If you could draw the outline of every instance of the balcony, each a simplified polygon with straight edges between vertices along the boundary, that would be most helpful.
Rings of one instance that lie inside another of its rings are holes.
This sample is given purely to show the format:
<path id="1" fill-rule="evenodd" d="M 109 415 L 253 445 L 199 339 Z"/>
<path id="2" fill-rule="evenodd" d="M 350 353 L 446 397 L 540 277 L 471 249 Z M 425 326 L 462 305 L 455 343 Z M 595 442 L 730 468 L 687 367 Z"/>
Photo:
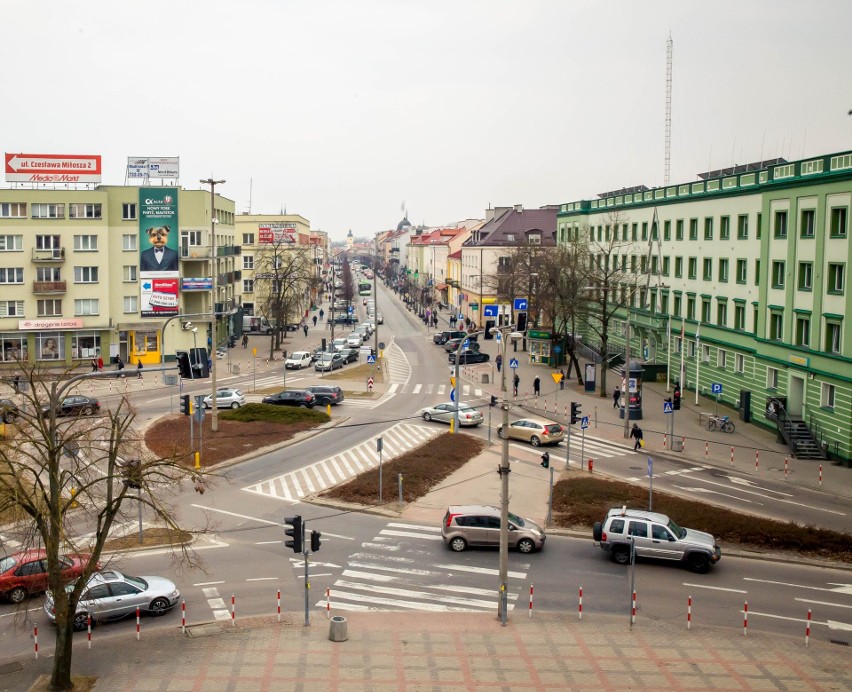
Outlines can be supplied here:
<path id="1" fill-rule="evenodd" d="M 66 281 L 33 281 L 33 294 L 61 294 L 66 292 Z"/>
<path id="2" fill-rule="evenodd" d="M 65 247 L 58 247 L 60 248 L 38 249 L 32 249 L 32 261 L 35 263 L 63 263 L 65 260 Z"/>
<path id="3" fill-rule="evenodd" d="M 180 248 L 180 258 L 183 260 L 208 260 L 212 257 L 211 248 L 208 246 L 186 246 Z"/>
<path id="4" fill-rule="evenodd" d="M 235 245 L 229 246 L 217 246 L 216 251 L 217 257 L 224 257 L 237 256 L 241 255 L 241 246 Z"/>

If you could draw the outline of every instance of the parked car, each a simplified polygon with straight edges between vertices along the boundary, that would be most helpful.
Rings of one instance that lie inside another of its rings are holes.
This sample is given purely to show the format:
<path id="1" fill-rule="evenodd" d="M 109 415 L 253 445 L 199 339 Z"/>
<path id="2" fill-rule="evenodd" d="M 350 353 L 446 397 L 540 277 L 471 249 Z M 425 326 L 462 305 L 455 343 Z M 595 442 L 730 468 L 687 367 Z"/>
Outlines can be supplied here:
<path id="1" fill-rule="evenodd" d="M 447 402 L 424 408 L 420 412 L 425 421 L 435 421 L 448 423 L 454 419 L 455 411 L 455 403 L 451 402 Z M 469 404 L 461 402 L 458 404 L 459 414 L 459 427 L 471 427 L 480 425 L 483 421 L 483 416 L 481 412 Z"/>
<path id="2" fill-rule="evenodd" d="M 19 414 L 19 409 L 15 402 L 9 399 L 0 399 L 0 416 L 4 423 L 13 423 Z"/>
<path id="3" fill-rule="evenodd" d="M 449 353 L 449 362 L 454 364 L 458 360 L 460 365 L 466 365 L 480 363 L 486 363 L 490 361 L 490 355 L 486 353 L 482 353 L 477 350 L 466 350 L 458 356 L 454 353 Z"/>
<path id="4" fill-rule="evenodd" d="M 180 598 L 179 590 L 171 580 L 156 576 L 143 576 L 139 577 L 127 575 L 117 570 L 105 570 L 92 575 L 86 585 L 79 600 L 73 622 L 74 630 L 81 631 L 87 629 L 87 621 L 90 616 L 93 623 L 117 620 L 136 613 L 136 609 L 156 617 L 162 615 L 177 604 Z M 55 623 L 56 617 L 53 594 L 47 592 L 44 606 L 44 610 L 48 618 Z"/>
<path id="5" fill-rule="evenodd" d="M 363 342 L 363 339 L 361 334 L 357 332 L 353 332 L 347 336 L 345 341 L 345 345 L 350 348 L 356 348 L 360 347 Z"/>
<path id="6" fill-rule="evenodd" d="M 510 439 L 514 439 L 528 442 L 533 446 L 557 444 L 562 441 L 564 433 L 560 425 L 547 420 L 528 418 L 513 421 L 508 427 L 508 432 L 504 431 L 503 425 L 498 427 L 498 437 L 503 438 L 505 434 Z"/>
<path id="7" fill-rule="evenodd" d="M 357 318 L 353 315 L 345 314 L 340 315 L 336 315 L 333 321 L 334 324 L 339 325 L 351 325 L 356 323 Z"/>
<path id="8" fill-rule="evenodd" d="M 75 415 L 93 415 L 100 411 L 100 404 L 98 400 L 92 397 L 77 395 L 65 397 L 56 409 L 56 417 Z M 42 411 L 44 418 L 49 416 L 51 407 L 48 405 L 42 407 Z"/>
<path id="9" fill-rule="evenodd" d="M 499 546 L 500 536 L 501 512 L 498 507 L 473 505 L 469 506 L 451 506 L 447 509 L 441 528 L 442 539 L 454 552 L 461 552 L 469 546 Z M 531 520 L 522 518 L 510 512 L 508 516 L 509 521 L 508 534 L 509 547 L 517 548 L 521 553 L 529 553 L 542 549 L 546 539 L 545 530 Z"/>
<path id="10" fill-rule="evenodd" d="M 368 337 L 373 334 L 375 328 L 373 322 L 366 321 L 359 324 L 358 327 L 364 327 L 367 331 Z M 356 329 L 357 331 L 357 326 Z"/>
<path id="11" fill-rule="evenodd" d="M 307 351 L 296 351 L 289 355 L 289 356 L 285 361 L 285 369 L 301 369 L 307 367 L 309 367 L 312 361 L 311 353 Z"/>
<path id="12" fill-rule="evenodd" d="M 453 330 L 444 330 L 433 335 L 433 342 L 436 344 L 445 344 L 448 340 L 465 337 L 467 333 L 463 331 Z"/>
<path id="13" fill-rule="evenodd" d="M 336 369 L 342 368 L 344 364 L 344 360 L 340 353 L 337 352 L 332 354 L 323 354 L 316 362 L 314 366 L 316 371 L 332 371 Z"/>
<path id="14" fill-rule="evenodd" d="M 353 362 L 357 362 L 359 359 L 360 352 L 358 348 L 347 348 L 349 349 L 344 349 L 339 352 L 344 361 L 344 364 L 352 363 Z"/>
<path id="15" fill-rule="evenodd" d="M 341 403 L 345 398 L 343 390 L 337 386 L 316 385 L 305 388 L 306 390 L 314 395 L 317 405 L 325 406 L 329 404 L 334 405 Z"/>
<path id="16" fill-rule="evenodd" d="M 666 515 L 642 510 L 629 509 L 623 507 L 609 510 L 603 522 L 595 522 L 593 529 L 593 540 L 606 552 L 610 553 L 614 561 L 620 564 L 629 564 L 631 560 L 631 543 L 635 550 L 635 556 L 683 562 L 695 573 L 705 573 L 721 559 L 721 550 L 716 540 L 711 534 L 679 526 Z"/>
<path id="17" fill-rule="evenodd" d="M 378 324 L 383 324 L 384 320 L 383 315 L 381 311 L 377 311 L 375 317 Z"/>
<path id="18" fill-rule="evenodd" d="M 285 390 L 263 398 L 262 403 L 274 405 L 295 406 L 307 408 L 312 408 L 316 402 L 314 395 L 308 391 L 304 390 Z"/>
<path id="19" fill-rule="evenodd" d="M 217 401 L 217 408 L 226 408 L 237 409 L 246 404 L 246 400 L 244 394 L 238 389 L 230 388 L 217 389 L 216 395 Z M 212 409 L 212 395 L 208 395 L 203 400 L 204 409 Z"/>
<path id="20" fill-rule="evenodd" d="M 317 346 L 310 352 L 311 356 L 311 362 L 314 362 L 325 352 L 322 346 Z"/>
<path id="21" fill-rule="evenodd" d="M 350 348 L 347 343 L 347 337 L 342 337 L 333 340 L 330 351 L 331 353 L 338 352 L 346 348 Z"/>
<path id="22" fill-rule="evenodd" d="M 30 595 L 43 592 L 47 589 L 48 581 L 46 551 L 42 549 L 34 549 L 11 554 L 0 559 L 0 596 L 16 604 L 21 603 Z M 69 582 L 79 577 L 83 569 L 89 562 L 92 556 L 72 554 L 60 557 L 63 575 Z"/>
<path id="23" fill-rule="evenodd" d="M 478 341 L 474 339 L 469 339 L 466 337 L 460 338 L 450 339 L 443 344 L 445 351 L 449 353 L 453 353 L 458 350 L 459 345 L 467 340 L 469 344 L 466 350 L 474 350 L 478 351 L 480 349 L 480 345 Z"/>

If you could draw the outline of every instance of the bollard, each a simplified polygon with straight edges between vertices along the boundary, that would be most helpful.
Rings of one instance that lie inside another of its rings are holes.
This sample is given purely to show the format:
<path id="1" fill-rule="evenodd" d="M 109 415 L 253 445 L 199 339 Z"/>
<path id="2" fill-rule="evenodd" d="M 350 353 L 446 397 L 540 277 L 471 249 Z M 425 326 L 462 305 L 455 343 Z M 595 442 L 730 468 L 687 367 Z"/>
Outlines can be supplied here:
<path id="1" fill-rule="evenodd" d="M 277 621 L 280 622 L 281 620 L 281 601 L 280 588 L 277 592 Z"/>
<path id="2" fill-rule="evenodd" d="M 805 639 L 805 645 L 808 646 L 809 644 L 810 629 L 811 621 L 811 609 L 808 609 L 807 615 L 807 619 Z"/>
<path id="3" fill-rule="evenodd" d="M 326 604 L 327 618 L 329 619 L 331 618 L 330 611 L 330 587 L 327 587 L 326 592 Z"/>
<path id="4" fill-rule="evenodd" d="M 748 617 L 748 604 L 745 600 L 743 614 L 744 612 L 743 627 L 743 635 L 747 637 Z"/>
<path id="5" fill-rule="evenodd" d="M 730 460 L 731 462 L 731 466 L 734 466 L 734 448 L 732 445 L 731 450 Z"/>
<path id="6" fill-rule="evenodd" d="M 709 456 L 709 442 L 705 441 L 705 461 L 707 461 Z"/>
<path id="7" fill-rule="evenodd" d="M 663 448 L 666 449 L 667 447 L 667 435 L 668 434 L 664 433 L 663 438 Z"/>
<path id="8" fill-rule="evenodd" d="M 91 616 L 90 613 L 87 617 L 87 639 L 88 649 L 91 649 L 91 640 L 92 642 L 91 633 Z"/>
<path id="9" fill-rule="evenodd" d="M 688 598 L 687 621 L 687 630 L 691 629 L 691 615 L 692 601 L 691 594 Z"/>
<path id="10" fill-rule="evenodd" d="M 327 404 L 326 407 L 327 410 L 326 411 L 328 416 L 331 417 L 331 404 Z"/>
<path id="11" fill-rule="evenodd" d="M 236 595 L 232 594 L 231 601 L 231 616 L 232 626 L 235 626 L 235 596 Z"/>
<path id="12" fill-rule="evenodd" d="M 592 458 L 591 458 L 589 459 L 588 460 L 588 469 L 589 473 L 592 473 L 593 471 L 593 465 L 594 463 Z"/>
<path id="13" fill-rule="evenodd" d="M 185 600 L 183 600 L 181 606 L 182 633 L 186 633 L 186 605 Z"/>
<path id="14" fill-rule="evenodd" d="M 821 463 L 819 466 L 819 485 L 820 489 L 822 485 L 822 472 L 823 468 Z"/>
<path id="15" fill-rule="evenodd" d="M 788 474 L 788 458 L 785 458 L 784 467 L 784 472 L 785 480 L 787 480 Z"/>
<path id="16" fill-rule="evenodd" d="M 635 624 L 636 608 L 636 591 L 633 589 L 632 596 L 631 620 L 631 625 Z"/>
<path id="17" fill-rule="evenodd" d="M 38 629 L 37 625 L 34 625 L 34 636 L 35 658 L 38 659 L 39 652 L 38 651 Z"/>
<path id="18" fill-rule="evenodd" d="M 578 619 L 582 621 L 582 597 L 583 589 L 582 584 L 579 588 L 579 592 L 578 615 Z"/>
<path id="19" fill-rule="evenodd" d="M 530 619 L 532 615 L 533 601 L 533 584 L 530 585 L 529 604 L 529 617 Z"/>
<path id="20" fill-rule="evenodd" d="M 683 452 L 687 451 L 685 449 L 685 437 L 682 437 L 681 446 L 681 451 Z"/>
<path id="21" fill-rule="evenodd" d="M 136 612 L 136 635 L 137 641 L 140 640 L 141 635 L 140 626 L 140 620 L 141 616 L 140 609 L 137 605 Z"/>
<path id="22" fill-rule="evenodd" d="M 759 453 L 757 450 L 755 453 L 755 472 L 757 473 L 759 470 Z"/>

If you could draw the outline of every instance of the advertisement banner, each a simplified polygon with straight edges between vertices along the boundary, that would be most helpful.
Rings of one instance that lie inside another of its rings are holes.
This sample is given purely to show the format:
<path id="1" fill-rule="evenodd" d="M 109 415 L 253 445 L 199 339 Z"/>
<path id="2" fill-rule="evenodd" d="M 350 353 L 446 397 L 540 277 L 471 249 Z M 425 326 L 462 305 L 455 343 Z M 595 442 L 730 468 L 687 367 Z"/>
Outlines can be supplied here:
<path id="1" fill-rule="evenodd" d="M 167 317 L 179 314 L 178 295 L 179 280 L 177 276 L 168 276 L 164 271 L 161 277 L 152 272 L 150 278 L 143 278 L 141 282 L 140 308 L 142 317 Z"/>
<path id="2" fill-rule="evenodd" d="M 297 231 L 295 223 L 260 223 L 258 226 L 258 244 L 295 244 Z"/>
<path id="3" fill-rule="evenodd" d="M 143 279 L 148 272 L 157 272 L 159 277 L 164 272 L 170 272 L 177 278 L 179 269 L 178 236 L 178 191 L 173 188 L 156 188 L 144 187 L 139 189 L 140 257 L 140 271 Z"/>
<path id="4" fill-rule="evenodd" d="M 212 278 L 181 278 L 181 291 L 194 290 L 211 290 L 213 286 Z"/>
<path id="5" fill-rule="evenodd" d="M 175 179 L 179 178 L 179 157 L 128 157 L 127 166 L 127 175 L 128 179 L 138 179 L 142 180 L 151 179 Z"/>

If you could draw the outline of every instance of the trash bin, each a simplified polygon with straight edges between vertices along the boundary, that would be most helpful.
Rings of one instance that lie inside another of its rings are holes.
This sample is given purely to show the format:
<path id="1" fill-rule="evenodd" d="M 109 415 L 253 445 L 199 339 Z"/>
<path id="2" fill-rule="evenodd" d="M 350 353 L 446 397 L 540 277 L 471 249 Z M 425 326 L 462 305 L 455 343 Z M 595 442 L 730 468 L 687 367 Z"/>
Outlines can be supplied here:
<path id="1" fill-rule="evenodd" d="M 671 450 L 674 452 L 683 452 L 683 439 L 671 439 Z"/>
<path id="2" fill-rule="evenodd" d="M 348 623 L 346 618 L 341 616 L 333 616 L 330 621 L 329 636 L 329 641 L 342 642 L 348 640 Z"/>

